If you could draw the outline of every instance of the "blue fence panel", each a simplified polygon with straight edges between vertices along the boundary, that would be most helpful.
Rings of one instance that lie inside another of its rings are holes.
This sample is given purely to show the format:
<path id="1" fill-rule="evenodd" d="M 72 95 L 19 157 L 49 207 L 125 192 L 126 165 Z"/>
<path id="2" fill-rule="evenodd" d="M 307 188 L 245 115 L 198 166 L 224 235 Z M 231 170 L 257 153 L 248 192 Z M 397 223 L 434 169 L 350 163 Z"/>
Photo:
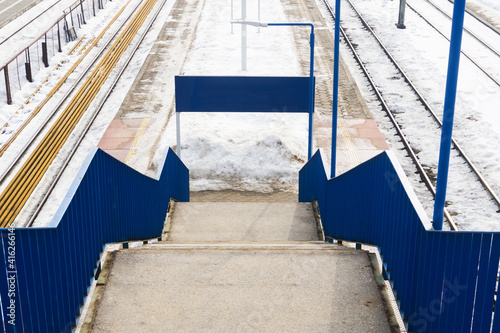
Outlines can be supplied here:
<path id="1" fill-rule="evenodd" d="M 322 155 L 318 151 L 299 173 L 299 201 L 318 200 L 325 235 L 332 238 L 377 245 L 396 297 L 400 302 L 400 310 L 412 332 L 489 332 L 492 324 L 500 251 L 500 233 L 434 231 L 428 218 L 416 197 L 402 169 L 392 152 L 386 151 L 348 172 L 333 179 L 326 180 Z M 500 311 L 495 311 L 495 319 L 492 332 L 500 332 Z"/>
<path id="2" fill-rule="evenodd" d="M 175 76 L 176 112 L 294 112 L 309 113 L 310 96 L 309 77 L 263 77 L 211 76 Z"/>
<path id="3" fill-rule="evenodd" d="M 490 327 L 490 320 L 487 315 L 488 313 L 487 309 L 491 309 L 493 306 L 493 299 L 488 296 L 494 294 L 495 290 L 495 280 L 489 280 L 479 279 L 478 281 L 476 298 L 475 302 L 477 305 L 473 320 L 475 328 L 474 332 L 486 332 Z M 483 236 L 483 241 L 481 249 L 481 253 L 480 264 L 478 272 L 478 276 L 488 276 L 498 269 L 499 265 L 500 249 L 500 235 L 489 235 L 487 234 Z"/>
<path id="4" fill-rule="evenodd" d="M 189 201 L 189 171 L 172 150 L 168 151 L 156 179 L 145 176 L 96 148 L 89 154 L 49 226 L 45 228 L 30 228 L 0 229 L 1 246 L 0 257 L 4 264 L 0 269 L 0 294 L 3 326 L 7 332 L 71 332 L 93 279 L 98 260 L 106 243 L 139 240 L 160 237 L 170 197 L 182 201 Z M 16 267 L 9 267 L 9 259 L 15 262 Z M 10 276 L 18 279 L 14 283 L 9 283 Z M 12 301 L 15 307 L 11 314 L 9 307 Z M 15 255 L 9 255 L 9 251 L 15 250 Z"/>

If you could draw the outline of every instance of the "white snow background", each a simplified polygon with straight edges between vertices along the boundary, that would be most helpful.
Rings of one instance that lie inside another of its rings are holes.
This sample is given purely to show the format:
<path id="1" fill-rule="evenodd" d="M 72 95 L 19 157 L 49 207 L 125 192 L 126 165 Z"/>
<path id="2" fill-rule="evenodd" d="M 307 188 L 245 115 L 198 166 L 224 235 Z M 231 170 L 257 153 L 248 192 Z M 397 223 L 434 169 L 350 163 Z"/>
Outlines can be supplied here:
<path id="1" fill-rule="evenodd" d="M 181 156 L 183 161 L 190 170 L 190 187 L 192 191 L 229 189 L 261 192 L 288 191 L 297 193 L 298 173 L 307 158 L 308 114 L 222 113 L 181 113 Z M 291 29 L 286 27 L 271 27 L 265 28 L 247 27 L 247 42 L 248 48 L 247 71 L 241 71 L 241 25 L 234 25 L 234 34 L 231 34 L 230 19 L 231 15 L 229 3 L 211 0 L 206 1 L 193 44 L 183 69 L 183 75 L 254 76 L 297 76 L 301 74 Z M 279 1 L 261 1 L 261 21 L 274 22 L 287 22 Z M 176 137 L 175 122 L 172 118 L 161 141 L 163 146 L 156 155 L 155 161 L 158 163 L 165 146 L 176 146 Z M 257 1 L 247 1 L 247 20 L 258 20 Z M 241 9 L 239 1 L 234 1 L 234 18 L 240 18 Z"/>

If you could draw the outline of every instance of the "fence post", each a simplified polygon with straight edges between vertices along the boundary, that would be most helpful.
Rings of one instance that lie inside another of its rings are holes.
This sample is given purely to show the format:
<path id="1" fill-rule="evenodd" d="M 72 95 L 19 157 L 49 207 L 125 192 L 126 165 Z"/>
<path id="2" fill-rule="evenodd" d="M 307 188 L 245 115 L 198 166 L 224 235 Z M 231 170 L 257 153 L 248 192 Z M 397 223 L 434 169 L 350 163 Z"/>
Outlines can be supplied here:
<path id="1" fill-rule="evenodd" d="M 74 22 L 72 14 L 72 10 L 71 5 L 69 9 L 70 9 L 70 16 L 72 25 L 74 28 Z"/>
<path id="2" fill-rule="evenodd" d="M 64 24 L 63 26 L 65 33 L 66 43 L 69 43 L 71 41 L 69 33 L 69 27 L 65 16 L 64 20 Z"/>
<path id="3" fill-rule="evenodd" d="M 28 82 L 32 83 L 33 82 L 32 75 L 30 57 L 29 49 L 28 47 L 25 51 L 26 59 L 25 67 L 26 73 L 26 77 L 28 81 Z"/>
<path id="4" fill-rule="evenodd" d="M 45 67 L 49 67 L 48 56 L 47 46 L 47 42 L 42 42 L 42 60 L 45 66 Z"/>
<path id="5" fill-rule="evenodd" d="M 62 52 L 62 48 L 60 35 L 60 31 L 59 22 L 57 22 L 57 29 L 58 45 L 58 52 Z"/>
<path id="6" fill-rule="evenodd" d="M 80 0 L 80 5 L 82 13 L 83 24 L 86 24 L 84 13 L 84 9 L 83 7 L 82 0 Z"/>
<path id="7" fill-rule="evenodd" d="M 12 104 L 12 100 L 10 86 L 8 70 L 8 64 L 3 68 L 4 72 L 4 75 L 6 87 L 7 102 L 8 106 Z"/>
<path id="8" fill-rule="evenodd" d="M 404 24 L 405 10 L 406 4 L 406 0 L 400 0 L 399 12 L 398 23 L 396 24 L 397 28 L 401 29 L 405 29 L 406 27 Z"/>

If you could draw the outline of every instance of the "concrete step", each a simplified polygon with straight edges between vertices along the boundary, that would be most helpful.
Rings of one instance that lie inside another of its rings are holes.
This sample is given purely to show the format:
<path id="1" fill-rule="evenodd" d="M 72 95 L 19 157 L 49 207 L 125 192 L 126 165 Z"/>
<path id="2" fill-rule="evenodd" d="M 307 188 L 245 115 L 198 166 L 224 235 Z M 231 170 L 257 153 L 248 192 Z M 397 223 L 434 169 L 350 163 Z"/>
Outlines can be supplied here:
<path id="1" fill-rule="evenodd" d="M 93 332 L 326 332 L 391 332 L 386 304 L 379 290 L 384 288 L 372 256 L 366 252 L 318 242 L 238 243 L 208 243 L 176 244 L 159 243 L 135 249 L 112 252 L 106 260 L 99 297 L 100 301 L 93 322 Z"/>
<path id="2" fill-rule="evenodd" d="M 171 208 L 167 225 L 167 240 L 125 250 L 110 252 L 97 287 L 91 322 L 93 332 L 358 332 L 396 332 L 397 328 L 387 300 L 380 291 L 385 289 L 374 255 L 358 250 L 324 242 L 311 203 L 216 202 L 174 203 Z"/>
<path id="3" fill-rule="evenodd" d="M 183 203 L 177 202 L 170 213 L 171 223 L 167 240 L 178 243 L 203 242 L 216 241 L 220 242 L 241 241 L 308 241 L 321 240 L 321 234 L 318 230 L 318 224 L 311 203 L 287 203 L 275 202 L 271 203 L 261 202 L 193 202 Z"/>
<path id="4" fill-rule="evenodd" d="M 165 241 L 163 242 L 157 242 L 144 246 L 133 248 L 133 250 L 141 251 L 172 250 L 204 250 L 208 249 L 229 250 L 286 250 L 291 251 L 312 250 L 316 251 L 329 250 L 356 251 L 351 248 L 345 247 L 340 245 L 328 243 L 321 241 L 299 242 L 227 242 L 203 242 L 177 243 Z"/>

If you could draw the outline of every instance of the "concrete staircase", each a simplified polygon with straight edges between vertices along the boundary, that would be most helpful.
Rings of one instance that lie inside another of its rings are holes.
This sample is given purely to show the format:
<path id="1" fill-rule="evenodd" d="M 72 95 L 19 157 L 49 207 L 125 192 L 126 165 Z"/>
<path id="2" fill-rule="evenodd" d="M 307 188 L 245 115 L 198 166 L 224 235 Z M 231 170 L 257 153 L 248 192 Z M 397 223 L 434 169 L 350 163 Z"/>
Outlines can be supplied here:
<path id="1" fill-rule="evenodd" d="M 95 332 L 361 332 L 398 332 L 397 324 L 393 323 L 391 312 L 379 290 L 383 288 L 383 282 L 375 268 L 374 257 L 366 252 L 324 242 L 312 205 L 308 203 L 206 202 L 176 203 L 170 213 L 163 241 L 131 249 L 111 252 L 102 273 L 100 294 L 93 305 L 93 314 L 84 329 Z"/>

